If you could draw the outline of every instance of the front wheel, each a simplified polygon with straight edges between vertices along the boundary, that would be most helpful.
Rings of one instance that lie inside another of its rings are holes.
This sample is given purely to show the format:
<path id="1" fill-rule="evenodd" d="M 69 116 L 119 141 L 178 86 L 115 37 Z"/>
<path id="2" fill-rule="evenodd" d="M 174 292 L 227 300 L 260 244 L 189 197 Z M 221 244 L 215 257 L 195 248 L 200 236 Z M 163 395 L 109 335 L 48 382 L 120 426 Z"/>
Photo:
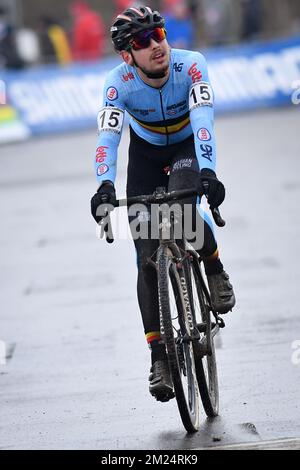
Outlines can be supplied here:
<path id="1" fill-rule="evenodd" d="M 183 424 L 185 428 L 188 432 L 196 432 L 199 427 L 199 403 L 200 399 L 197 381 L 196 369 L 192 342 L 188 339 L 190 333 L 191 309 L 189 303 L 189 298 L 187 285 L 183 268 L 178 268 L 169 247 L 162 246 L 159 250 L 158 257 L 158 284 L 160 313 L 161 333 L 166 347 L 170 371 L 172 377 L 176 399 Z"/>
<path id="2" fill-rule="evenodd" d="M 202 331 L 200 331 L 200 343 L 194 343 L 194 349 L 196 372 L 198 384 L 203 406 L 208 417 L 216 417 L 219 412 L 219 393 L 217 367 L 214 340 L 212 336 L 212 329 L 210 308 L 209 301 L 205 287 L 203 277 L 198 259 L 193 256 L 190 266 L 190 276 L 193 304 L 196 323 L 202 326 Z M 210 351 L 203 351 L 203 346 L 206 347 L 210 343 Z"/>

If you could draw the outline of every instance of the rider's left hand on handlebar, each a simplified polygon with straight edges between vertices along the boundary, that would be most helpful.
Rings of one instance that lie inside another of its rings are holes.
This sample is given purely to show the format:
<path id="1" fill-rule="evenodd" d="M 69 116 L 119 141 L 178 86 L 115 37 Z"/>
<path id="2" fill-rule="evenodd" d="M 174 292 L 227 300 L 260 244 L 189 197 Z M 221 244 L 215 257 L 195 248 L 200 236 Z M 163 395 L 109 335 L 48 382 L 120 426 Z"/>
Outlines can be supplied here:
<path id="1" fill-rule="evenodd" d="M 91 202 L 91 211 L 92 215 L 97 223 L 100 223 L 105 216 L 105 213 L 101 214 L 101 210 L 98 210 L 99 206 L 105 204 L 109 204 L 113 206 L 116 202 L 116 194 L 114 184 L 110 181 L 104 181 L 98 189 L 94 196 L 92 197 Z"/>
<path id="2" fill-rule="evenodd" d="M 201 193 L 206 195 L 209 204 L 212 209 L 220 206 L 223 202 L 225 198 L 225 188 L 222 182 L 218 180 L 215 172 L 209 169 L 205 168 L 200 171 L 201 179 L 201 184 L 200 182 L 201 188 Z"/>

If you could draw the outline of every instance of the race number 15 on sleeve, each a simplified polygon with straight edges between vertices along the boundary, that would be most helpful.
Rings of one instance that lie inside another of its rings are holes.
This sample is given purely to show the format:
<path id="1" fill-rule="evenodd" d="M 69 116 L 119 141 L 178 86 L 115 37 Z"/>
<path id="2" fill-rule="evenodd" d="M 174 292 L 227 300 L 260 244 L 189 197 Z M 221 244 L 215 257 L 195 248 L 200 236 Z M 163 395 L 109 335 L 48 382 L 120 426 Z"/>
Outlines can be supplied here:
<path id="1" fill-rule="evenodd" d="M 189 95 L 189 107 L 190 111 L 191 111 L 196 108 L 204 106 L 208 106 L 212 107 L 213 105 L 213 92 L 211 87 L 209 83 L 201 81 L 196 83 L 191 87 Z"/>
<path id="2" fill-rule="evenodd" d="M 100 111 L 97 118 L 98 125 L 98 129 L 99 133 L 105 131 L 112 132 L 117 134 L 121 133 L 124 117 L 124 111 L 120 109 L 113 107 L 103 107 Z"/>

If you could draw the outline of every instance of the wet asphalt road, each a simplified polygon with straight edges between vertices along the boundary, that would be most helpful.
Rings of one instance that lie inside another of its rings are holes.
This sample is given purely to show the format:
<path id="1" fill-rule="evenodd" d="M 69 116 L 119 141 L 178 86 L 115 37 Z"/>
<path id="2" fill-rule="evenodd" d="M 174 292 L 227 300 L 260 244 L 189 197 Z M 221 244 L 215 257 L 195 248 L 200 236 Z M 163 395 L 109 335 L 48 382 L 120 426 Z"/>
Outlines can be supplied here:
<path id="1" fill-rule="evenodd" d="M 146 346 L 135 291 L 136 277 L 135 256 L 131 240 L 119 240 L 110 246 L 96 238 L 94 224 L 89 213 L 89 199 L 96 187 L 92 163 L 95 136 L 92 132 L 40 139 L 0 148 L 0 260 L 0 341 L 6 341 L 8 359 L 6 365 L 0 363 L 0 449 L 193 449 L 300 437 L 299 391 L 300 387 L 300 356 L 292 348 L 292 343 L 300 338 L 299 292 L 300 278 L 299 262 L 300 238 L 300 168 L 299 151 L 300 107 L 274 111 L 267 111 L 219 118 L 216 125 L 219 155 L 218 173 L 229 191 L 221 213 L 227 221 L 226 228 L 216 230 L 223 261 L 235 287 L 238 303 L 217 343 L 221 398 L 221 414 L 216 420 L 207 420 L 202 412 L 202 426 L 196 435 L 186 436 L 174 400 L 166 404 L 155 403 L 148 393 L 149 352 Z M 124 195 L 127 136 L 125 132 L 119 161 L 118 196 Z"/>

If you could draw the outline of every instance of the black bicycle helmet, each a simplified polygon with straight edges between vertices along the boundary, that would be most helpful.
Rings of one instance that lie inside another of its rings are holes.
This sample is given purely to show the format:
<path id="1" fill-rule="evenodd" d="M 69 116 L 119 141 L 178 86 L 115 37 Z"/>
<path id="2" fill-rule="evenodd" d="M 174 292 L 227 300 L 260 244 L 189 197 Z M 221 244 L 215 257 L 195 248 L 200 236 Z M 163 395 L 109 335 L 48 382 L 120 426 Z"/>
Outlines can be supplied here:
<path id="1" fill-rule="evenodd" d="M 118 15 L 110 30 L 111 32 L 111 38 L 116 51 L 121 51 L 126 49 L 133 35 L 145 30 L 153 29 L 157 27 L 165 27 L 165 20 L 158 11 L 152 11 L 151 7 L 143 6 L 139 6 L 137 7 L 131 7 L 124 11 L 122 14 Z"/>

